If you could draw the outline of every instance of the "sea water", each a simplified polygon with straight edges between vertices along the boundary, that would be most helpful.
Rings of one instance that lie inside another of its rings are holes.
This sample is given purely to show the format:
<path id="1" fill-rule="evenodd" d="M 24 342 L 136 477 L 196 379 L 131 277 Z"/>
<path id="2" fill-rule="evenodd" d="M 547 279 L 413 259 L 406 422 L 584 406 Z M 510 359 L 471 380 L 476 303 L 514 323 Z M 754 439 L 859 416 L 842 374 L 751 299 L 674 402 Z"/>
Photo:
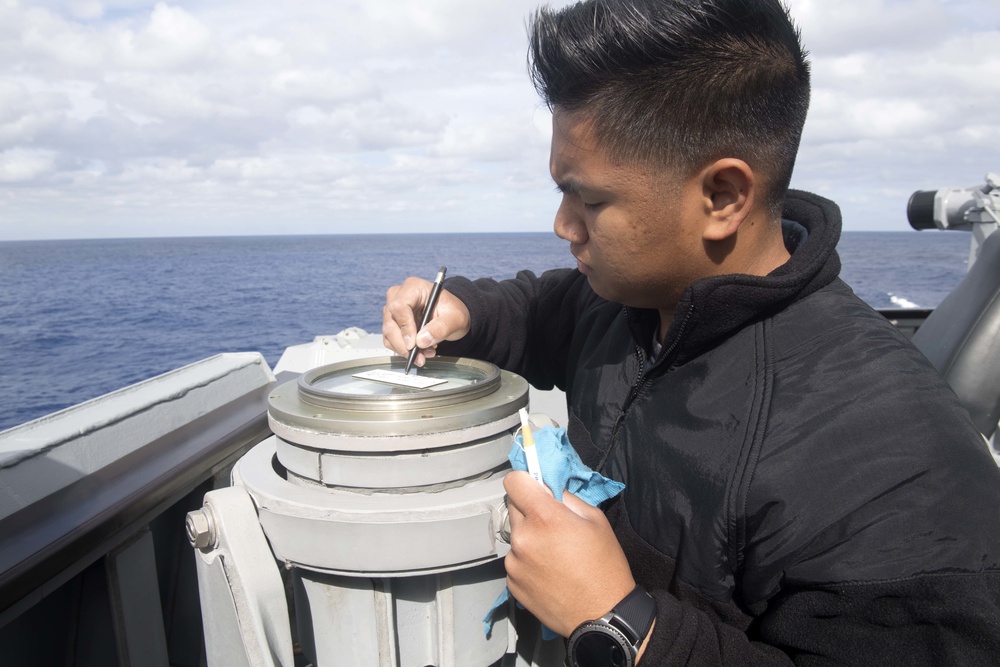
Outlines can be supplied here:
<path id="1" fill-rule="evenodd" d="M 260 351 L 273 367 L 285 347 L 354 326 L 379 333 L 385 290 L 411 274 L 431 279 L 443 264 L 450 275 L 507 279 L 523 268 L 536 272 L 575 265 L 566 243 L 549 234 L 452 234 L 444 235 L 361 235 L 0 242 L 0 426 L 1 430 L 221 352 Z M 935 307 L 963 277 L 969 244 L 968 234 L 933 232 L 846 232 L 839 246 L 844 278 L 866 302 L 876 307 Z"/>

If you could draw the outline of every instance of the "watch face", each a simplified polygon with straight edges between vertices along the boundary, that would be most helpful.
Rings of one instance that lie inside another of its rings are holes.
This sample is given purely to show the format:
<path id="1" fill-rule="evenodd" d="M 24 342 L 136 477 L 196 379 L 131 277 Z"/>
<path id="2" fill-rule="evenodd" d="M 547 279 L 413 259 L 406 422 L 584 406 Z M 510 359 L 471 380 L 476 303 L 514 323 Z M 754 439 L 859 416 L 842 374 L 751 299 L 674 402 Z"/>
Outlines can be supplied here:
<path id="1" fill-rule="evenodd" d="M 628 667 L 632 665 L 629 654 L 618 639 L 608 634 L 593 631 L 585 633 L 578 637 L 573 647 L 572 663 L 578 667 Z"/>

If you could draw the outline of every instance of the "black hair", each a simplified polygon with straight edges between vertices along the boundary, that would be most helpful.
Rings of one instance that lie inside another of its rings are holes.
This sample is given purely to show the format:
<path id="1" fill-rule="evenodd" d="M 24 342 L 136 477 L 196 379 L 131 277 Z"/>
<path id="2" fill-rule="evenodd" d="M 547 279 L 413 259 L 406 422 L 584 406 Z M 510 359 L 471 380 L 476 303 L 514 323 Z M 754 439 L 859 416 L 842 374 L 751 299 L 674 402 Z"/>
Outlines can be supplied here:
<path id="1" fill-rule="evenodd" d="M 780 0 L 587 0 L 557 11 L 543 6 L 529 22 L 531 76 L 537 90 L 549 107 L 580 113 L 592 122 L 596 139 L 616 161 L 677 168 L 689 173 L 722 157 L 737 157 L 765 176 L 764 205 L 778 216 L 791 176 L 809 102 L 809 66 L 796 29 Z"/>

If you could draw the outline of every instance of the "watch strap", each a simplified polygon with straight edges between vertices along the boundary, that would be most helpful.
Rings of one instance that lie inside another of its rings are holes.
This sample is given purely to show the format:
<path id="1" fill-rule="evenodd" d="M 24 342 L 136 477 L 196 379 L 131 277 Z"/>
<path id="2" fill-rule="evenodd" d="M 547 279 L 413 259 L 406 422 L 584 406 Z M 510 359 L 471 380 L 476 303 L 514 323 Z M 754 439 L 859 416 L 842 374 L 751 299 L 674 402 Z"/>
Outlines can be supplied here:
<path id="1" fill-rule="evenodd" d="M 635 659 L 655 619 L 656 613 L 656 601 L 640 586 L 636 587 L 610 611 L 599 619 L 582 622 L 570 635 L 567 642 L 567 663 L 573 667 L 605 667 L 609 664 L 619 664 L 625 667 L 634 667 Z"/>
<path id="2" fill-rule="evenodd" d="M 637 649 L 645 639 L 655 619 L 657 610 L 655 601 L 644 588 L 637 585 L 628 595 L 615 606 L 611 613 L 624 623 L 634 638 L 633 644 Z"/>

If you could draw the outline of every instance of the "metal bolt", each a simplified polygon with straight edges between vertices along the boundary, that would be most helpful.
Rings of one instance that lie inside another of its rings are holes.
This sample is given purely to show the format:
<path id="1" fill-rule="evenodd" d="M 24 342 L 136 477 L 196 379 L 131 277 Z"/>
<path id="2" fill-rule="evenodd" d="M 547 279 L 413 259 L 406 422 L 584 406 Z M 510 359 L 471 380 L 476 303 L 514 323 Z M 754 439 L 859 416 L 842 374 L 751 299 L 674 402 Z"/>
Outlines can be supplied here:
<path id="1" fill-rule="evenodd" d="M 213 518 L 208 507 L 187 513 L 185 525 L 189 541 L 194 548 L 203 549 L 210 547 L 214 547 L 216 543 L 216 532 Z"/>
<path id="2" fill-rule="evenodd" d="M 506 544 L 510 544 L 511 531 L 509 513 L 506 502 L 499 508 L 500 524 L 500 528 L 498 534 L 499 539 Z"/>

